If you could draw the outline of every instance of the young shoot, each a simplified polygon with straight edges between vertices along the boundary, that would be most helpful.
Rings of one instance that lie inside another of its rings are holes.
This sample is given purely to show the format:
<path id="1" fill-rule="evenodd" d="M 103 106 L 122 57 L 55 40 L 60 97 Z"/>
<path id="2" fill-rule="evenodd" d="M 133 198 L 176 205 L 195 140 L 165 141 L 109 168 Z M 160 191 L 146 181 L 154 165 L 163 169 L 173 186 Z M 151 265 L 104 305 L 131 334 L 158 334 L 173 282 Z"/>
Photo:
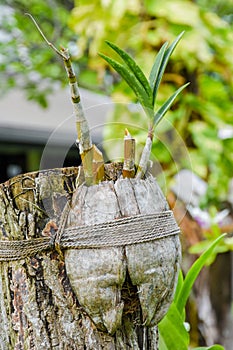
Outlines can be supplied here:
<path id="1" fill-rule="evenodd" d="M 148 79 L 146 77 L 141 69 L 129 54 L 114 44 L 108 41 L 106 42 L 110 48 L 111 48 L 120 56 L 124 63 L 122 64 L 115 60 L 103 54 L 99 54 L 102 58 L 108 62 L 110 66 L 118 72 L 134 92 L 139 102 L 143 108 L 146 114 L 149 118 L 149 128 L 145 146 L 140 159 L 136 177 L 141 178 L 145 175 L 147 168 L 150 156 L 153 139 L 154 130 L 157 125 L 162 119 L 171 106 L 178 95 L 189 83 L 183 85 L 170 96 L 159 109 L 155 111 L 155 106 L 157 94 L 161 81 L 170 57 L 184 33 L 182 31 L 169 47 L 167 41 L 161 48 L 156 57 Z"/>
<path id="2" fill-rule="evenodd" d="M 124 144 L 124 157 L 123 170 L 122 174 L 124 178 L 133 178 L 135 175 L 135 140 L 131 135 L 127 129 L 125 129 Z"/>

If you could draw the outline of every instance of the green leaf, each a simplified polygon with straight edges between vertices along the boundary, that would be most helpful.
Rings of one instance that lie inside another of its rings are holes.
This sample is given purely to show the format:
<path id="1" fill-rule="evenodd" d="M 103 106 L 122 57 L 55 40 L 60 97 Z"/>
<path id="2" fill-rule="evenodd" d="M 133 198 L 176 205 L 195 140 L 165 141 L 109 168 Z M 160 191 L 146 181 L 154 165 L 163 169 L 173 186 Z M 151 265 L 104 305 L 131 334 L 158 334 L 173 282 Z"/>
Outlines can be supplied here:
<path id="1" fill-rule="evenodd" d="M 148 95 L 148 97 L 151 101 L 152 104 L 152 91 L 149 83 L 143 72 L 130 55 L 120 48 L 111 42 L 107 41 L 106 42 L 114 51 L 118 53 L 118 54 L 129 68 L 130 68 L 131 71 L 141 84 Z"/>
<path id="2" fill-rule="evenodd" d="M 180 269 L 178 276 L 178 280 L 177 282 L 176 289 L 174 297 L 174 303 L 176 303 L 176 301 L 181 290 L 184 282 L 184 278 L 182 270 Z"/>
<path id="3" fill-rule="evenodd" d="M 182 90 L 190 84 L 188 83 L 186 83 L 177 90 L 173 95 L 169 97 L 166 101 L 155 114 L 153 124 L 156 125 L 159 123 L 167 111 L 168 111 L 175 99 Z"/>
<path id="4" fill-rule="evenodd" d="M 160 343 L 159 350 L 187 350 L 189 342 L 189 335 L 184 326 L 184 324 L 180 314 L 177 309 L 175 304 L 172 303 L 167 314 L 158 325 L 159 329 L 159 335 Z"/>
<path id="5" fill-rule="evenodd" d="M 195 350 L 224 350 L 224 347 L 220 345 L 212 345 L 214 346 L 206 347 L 199 347 L 192 349 Z"/>
<path id="6" fill-rule="evenodd" d="M 177 310 L 178 310 L 180 314 L 182 314 L 184 309 L 191 290 L 196 279 L 199 273 L 214 250 L 214 249 L 222 238 L 226 236 L 226 234 L 223 234 L 215 240 L 203 254 L 197 259 L 189 270 L 184 280 L 183 286 L 178 295 L 176 301 Z"/>
<path id="7" fill-rule="evenodd" d="M 168 63 L 170 57 L 174 50 L 184 33 L 184 31 L 179 34 L 179 35 L 173 42 L 166 50 L 163 56 L 162 62 L 161 62 L 158 73 L 157 72 L 157 77 L 154 83 L 153 94 L 153 101 L 157 100 L 156 99 L 157 92 L 163 76 L 165 70 Z"/>
<path id="8" fill-rule="evenodd" d="M 151 118 L 151 115 L 153 111 L 153 107 L 149 98 L 148 97 L 147 93 L 145 92 L 144 88 L 138 80 L 133 73 L 124 66 L 118 62 L 107 56 L 103 54 L 99 53 L 100 56 L 108 62 L 110 66 L 111 66 L 116 70 L 132 89 L 135 93 L 139 101 L 143 107 L 146 107 L 144 109 L 149 117 Z"/>
<path id="9" fill-rule="evenodd" d="M 164 55 L 168 45 L 168 42 L 165 42 L 161 48 L 156 56 L 155 60 L 150 73 L 149 80 L 151 89 L 154 93 L 156 83 L 158 78 L 158 76 L 162 62 L 164 58 Z M 155 102 L 154 97 L 153 96 L 153 106 Z"/>

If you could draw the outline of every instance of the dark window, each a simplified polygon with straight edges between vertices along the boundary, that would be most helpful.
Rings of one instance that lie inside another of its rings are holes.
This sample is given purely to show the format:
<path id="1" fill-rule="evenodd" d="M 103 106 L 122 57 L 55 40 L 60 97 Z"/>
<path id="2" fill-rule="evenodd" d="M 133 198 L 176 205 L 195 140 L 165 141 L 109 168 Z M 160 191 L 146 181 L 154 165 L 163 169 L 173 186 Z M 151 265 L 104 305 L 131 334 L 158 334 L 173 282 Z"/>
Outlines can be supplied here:
<path id="1" fill-rule="evenodd" d="M 9 154 L 0 153 L 0 183 L 1 183 L 14 176 L 18 175 L 18 174 L 26 172 L 26 155 L 25 153 L 21 153 Z"/>
<path id="2" fill-rule="evenodd" d="M 81 164 L 81 160 L 77 146 L 75 144 L 70 147 L 58 146 L 45 147 L 44 145 L 32 145 L 20 143 L 4 143 L 0 143 L 0 184 L 11 178 L 19 174 L 45 169 L 54 168 L 66 167 L 73 166 L 78 166 Z"/>

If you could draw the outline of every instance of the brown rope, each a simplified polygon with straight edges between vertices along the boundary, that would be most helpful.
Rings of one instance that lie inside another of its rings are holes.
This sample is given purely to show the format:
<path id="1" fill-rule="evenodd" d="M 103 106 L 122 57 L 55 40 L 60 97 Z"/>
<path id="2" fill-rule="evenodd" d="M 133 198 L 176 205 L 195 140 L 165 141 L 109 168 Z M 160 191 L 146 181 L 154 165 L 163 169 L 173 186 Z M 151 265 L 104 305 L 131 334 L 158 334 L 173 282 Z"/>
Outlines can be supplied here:
<path id="1" fill-rule="evenodd" d="M 24 258 L 28 256 L 33 255 L 41 251 L 47 250 L 47 249 L 51 248 L 50 240 L 49 236 L 45 238 L 38 238 L 30 240 L 8 241 L 0 241 L 0 261 L 5 261 L 16 260 Z"/>
<path id="2" fill-rule="evenodd" d="M 171 210 L 152 214 L 144 215 L 143 214 L 130 217 L 126 217 L 114 220 L 110 222 L 105 222 L 101 224 L 89 225 L 65 228 L 66 223 L 69 210 L 69 202 L 63 212 L 60 222 L 59 228 L 55 236 L 27 240 L 11 241 L 0 241 L 0 261 L 8 261 L 21 259 L 45 250 L 51 249 L 55 249 L 60 253 L 61 249 L 70 248 L 78 249 L 89 248 L 99 248 L 129 245 L 152 241 L 166 237 L 179 234 L 180 230 L 175 220 Z"/>
<path id="3" fill-rule="evenodd" d="M 66 228 L 62 234 L 60 243 L 63 248 L 98 248 L 110 246 L 121 246 L 135 244 L 154 240 L 177 234 L 179 233 L 179 229 L 174 219 L 172 211 L 167 211 L 159 213 L 146 215 L 140 215 L 129 217 L 120 218 L 113 221 L 95 225 Z"/>

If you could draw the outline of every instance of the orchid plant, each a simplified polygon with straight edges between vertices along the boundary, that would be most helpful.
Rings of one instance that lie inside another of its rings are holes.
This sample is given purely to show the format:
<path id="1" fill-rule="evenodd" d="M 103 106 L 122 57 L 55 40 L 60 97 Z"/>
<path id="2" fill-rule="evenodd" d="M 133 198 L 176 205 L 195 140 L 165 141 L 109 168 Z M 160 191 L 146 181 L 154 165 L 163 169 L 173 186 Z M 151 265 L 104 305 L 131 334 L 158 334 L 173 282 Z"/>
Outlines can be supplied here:
<path id="1" fill-rule="evenodd" d="M 157 54 L 148 79 L 146 77 L 142 70 L 128 53 L 109 41 L 106 42 L 110 48 L 111 48 L 120 56 L 124 63 L 124 65 L 113 59 L 101 53 L 100 56 L 108 62 L 113 69 L 115 69 L 126 82 L 134 92 L 138 100 L 149 119 L 149 126 L 146 144 L 142 153 L 137 172 L 136 177 L 141 178 L 146 172 L 151 150 L 153 139 L 154 129 L 162 119 L 173 103 L 175 99 L 185 87 L 189 86 L 189 83 L 184 84 L 173 93 L 158 110 L 155 110 L 157 93 L 170 57 L 184 33 L 185 32 L 181 32 L 169 47 L 168 42 L 165 42 Z"/>

